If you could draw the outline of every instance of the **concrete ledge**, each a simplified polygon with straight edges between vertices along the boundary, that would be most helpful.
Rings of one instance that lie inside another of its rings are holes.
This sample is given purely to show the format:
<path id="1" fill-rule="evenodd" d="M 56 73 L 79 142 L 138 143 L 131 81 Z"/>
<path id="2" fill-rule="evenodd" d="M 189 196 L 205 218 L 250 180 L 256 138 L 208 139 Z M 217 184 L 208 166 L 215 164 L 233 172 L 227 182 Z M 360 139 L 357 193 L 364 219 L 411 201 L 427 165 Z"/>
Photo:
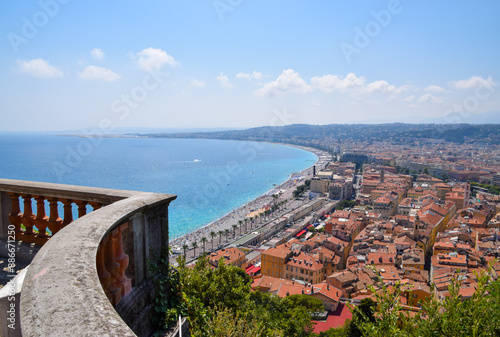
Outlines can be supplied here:
<path id="1" fill-rule="evenodd" d="M 169 203 L 177 196 L 163 194 L 147 193 L 137 193 L 132 196 L 100 209 L 72 222 L 44 245 L 33 260 L 25 278 L 21 295 L 21 325 L 23 336 L 135 336 L 134 332 L 128 327 L 107 299 L 99 281 L 96 268 L 96 255 L 99 244 L 104 237 L 117 226 L 139 213 L 147 214 L 149 209 L 157 210 L 164 205 L 166 214 Z M 40 193 L 47 196 L 46 189 Z M 62 197 L 58 191 L 57 197 Z"/>

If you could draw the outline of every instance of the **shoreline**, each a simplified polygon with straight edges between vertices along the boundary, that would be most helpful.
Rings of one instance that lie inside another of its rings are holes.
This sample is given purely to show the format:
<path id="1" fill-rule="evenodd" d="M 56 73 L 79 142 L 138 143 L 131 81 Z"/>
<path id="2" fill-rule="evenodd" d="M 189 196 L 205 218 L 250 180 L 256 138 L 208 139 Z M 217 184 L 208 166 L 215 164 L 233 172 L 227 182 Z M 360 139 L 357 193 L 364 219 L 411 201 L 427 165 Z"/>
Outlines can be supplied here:
<path id="1" fill-rule="evenodd" d="M 198 243 L 198 248 L 202 249 L 201 238 L 203 237 L 207 238 L 206 245 L 212 246 L 211 241 L 212 241 L 211 232 L 215 232 L 214 241 L 219 237 L 219 231 L 229 230 L 228 236 L 233 236 L 233 225 L 238 225 L 238 229 L 234 229 L 236 234 L 240 230 L 239 221 L 244 221 L 252 211 L 260 210 L 264 208 L 272 205 L 275 201 L 272 195 L 277 193 L 279 196 L 275 202 L 279 202 L 293 198 L 293 192 L 298 185 L 312 177 L 312 167 L 323 161 L 321 158 L 329 153 L 317 149 L 291 144 L 265 142 L 271 144 L 275 144 L 294 147 L 306 151 L 313 153 L 317 158 L 313 164 L 301 171 L 291 173 L 285 181 L 278 184 L 268 191 L 244 204 L 238 207 L 232 211 L 213 221 L 193 231 L 169 241 L 169 244 L 173 249 L 180 250 L 184 244 L 188 245 L 188 250 L 192 249 L 191 243 L 195 241 Z M 293 178 L 301 176 L 296 180 Z M 222 242 L 221 238 L 218 242 Z"/>
<path id="2" fill-rule="evenodd" d="M 235 234 L 241 230 L 239 224 L 250 217 L 252 213 L 270 207 L 275 203 L 293 200 L 293 191 L 304 181 L 312 178 L 312 167 L 319 164 L 323 164 L 332 159 L 328 152 L 311 147 L 301 145 L 278 142 L 247 140 L 224 139 L 210 138 L 181 138 L 184 139 L 201 139 L 225 141 L 248 142 L 265 143 L 269 144 L 287 146 L 309 152 L 316 156 L 316 160 L 309 166 L 299 172 L 292 172 L 286 180 L 278 184 L 273 184 L 274 187 L 211 222 L 189 232 L 169 240 L 169 245 L 174 249 L 180 250 L 185 243 L 192 250 L 191 242 L 195 241 L 200 245 L 202 236 L 207 239 L 206 243 L 211 244 L 212 239 L 211 232 L 215 232 L 214 241 L 219 237 L 219 231 L 229 230 L 228 237 L 233 234 L 233 224 L 238 226 L 234 231 Z M 171 138 L 167 136 L 163 137 L 151 137 L 148 135 L 134 135 L 136 136 L 117 134 L 119 135 L 103 135 L 104 138 L 157 138 L 178 139 L 175 137 Z M 82 135 L 69 135 L 65 134 L 66 137 L 82 137 Z M 280 196 L 275 200 L 272 194 L 277 194 Z M 323 166 L 319 165 L 316 169 L 320 170 Z M 254 220 L 254 224 L 263 220 Z M 328 160 L 323 157 L 328 155 Z M 219 238 L 219 244 L 223 239 Z"/>

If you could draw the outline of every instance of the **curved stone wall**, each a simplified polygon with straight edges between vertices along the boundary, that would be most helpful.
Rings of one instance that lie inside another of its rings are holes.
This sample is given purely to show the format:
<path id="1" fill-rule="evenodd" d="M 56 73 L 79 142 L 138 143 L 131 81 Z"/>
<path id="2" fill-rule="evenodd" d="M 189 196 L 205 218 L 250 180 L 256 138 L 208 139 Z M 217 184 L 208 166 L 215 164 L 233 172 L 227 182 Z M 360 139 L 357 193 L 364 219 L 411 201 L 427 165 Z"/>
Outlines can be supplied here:
<path id="1" fill-rule="evenodd" d="M 23 336 L 132 336 L 136 335 L 117 313 L 107 297 L 101 285 L 96 268 L 96 256 L 101 241 L 115 228 L 128 221 L 131 225 L 134 255 L 131 273 L 142 275 L 134 280 L 134 285 L 145 280 L 145 272 L 149 249 L 159 250 L 163 246 L 168 244 L 168 204 L 177 197 L 171 195 L 137 192 L 133 196 L 115 202 L 74 221 L 60 231 L 43 246 L 33 260 L 25 277 L 21 294 L 21 327 Z"/>

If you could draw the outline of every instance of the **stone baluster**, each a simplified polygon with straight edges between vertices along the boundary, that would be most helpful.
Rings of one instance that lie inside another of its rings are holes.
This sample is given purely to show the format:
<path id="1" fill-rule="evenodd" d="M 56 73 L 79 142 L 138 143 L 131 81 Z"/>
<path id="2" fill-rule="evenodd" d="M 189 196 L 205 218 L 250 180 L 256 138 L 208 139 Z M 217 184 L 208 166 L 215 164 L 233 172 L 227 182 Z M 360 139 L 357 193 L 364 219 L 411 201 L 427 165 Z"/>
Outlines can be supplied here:
<path id="1" fill-rule="evenodd" d="M 46 216 L 45 207 L 45 197 L 41 196 L 34 196 L 37 203 L 37 212 L 35 220 L 35 225 L 39 231 L 34 240 L 35 244 L 40 246 L 46 243 L 49 237 L 46 231 L 48 225 L 48 221 L 49 217 Z"/>
<path id="2" fill-rule="evenodd" d="M 23 242 L 28 243 L 34 243 L 35 234 L 33 231 L 33 227 L 35 223 L 35 218 L 37 217 L 33 214 L 32 209 L 32 195 L 23 195 L 24 203 L 24 213 L 22 217 L 22 222 L 25 227 L 25 230 L 21 238 Z"/>
<path id="3" fill-rule="evenodd" d="M 15 240 L 20 240 L 22 236 L 23 232 L 21 228 L 23 213 L 20 212 L 19 195 L 20 194 L 13 193 L 9 193 L 12 203 L 12 210 L 9 216 L 10 223 L 15 226 Z"/>
<path id="4" fill-rule="evenodd" d="M 73 200 L 69 199 L 62 199 L 61 202 L 63 202 L 64 206 L 63 205 L 64 211 L 64 218 L 62 224 L 62 228 L 63 228 L 67 225 L 73 221 L 73 213 L 72 206 Z"/>
<path id="5" fill-rule="evenodd" d="M 48 222 L 48 226 L 52 234 L 52 236 L 56 234 L 62 227 L 62 220 L 59 216 L 58 211 L 58 199 L 56 198 L 49 198 L 48 200 L 50 204 L 50 216 Z"/>
<path id="6" fill-rule="evenodd" d="M 96 267 L 99 279 L 104 291 L 105 291 L 107 297 L 111 300 L 111 298 L 110 293 L 108 289 L 111 282 L 111 274 L 106 270 L 105 263 L 105 258 L 104 245 L 105 244 L 101 243 L 98 248 L 96 260 Z"/>
<path id="7" fill-rule="evenodd" d="M 75 201 L 78 207 L 78 218 L 80 218 L 87 214 L 86 204 L 87 206 L 88 202 L 86 201 Z"/>
<path id="8" fill-rule="evenodd" d="M 116 285 L 120 266 L 115 260 L 114 253 L 112 235 L 108 234 L 104 239 L 102 243 L 104 246 L 104 253 L 105 265 L 106 269 L 111 275 L 111 279 L 110 283 L 108 287 L 108 297 L 114 307 L 120 302 L 121 298 L 121 288 Z"/>
<path id="9" fill-rule="evenodd" d="M 112 237 L 114 249 L 114 255 L 115 261 L 119 264 L 119 268 L 116 279 L 116 285 L 120 287 L 122 292 L 122 296 L 127 295 L 132 289 L 131 279 L 126 276 L 124 272 L 129 264 L 129 256 L 123 252 L 123 248 L 122 233 L 128 226 L 128 222 L 115 229 L 112 233 Z"/>

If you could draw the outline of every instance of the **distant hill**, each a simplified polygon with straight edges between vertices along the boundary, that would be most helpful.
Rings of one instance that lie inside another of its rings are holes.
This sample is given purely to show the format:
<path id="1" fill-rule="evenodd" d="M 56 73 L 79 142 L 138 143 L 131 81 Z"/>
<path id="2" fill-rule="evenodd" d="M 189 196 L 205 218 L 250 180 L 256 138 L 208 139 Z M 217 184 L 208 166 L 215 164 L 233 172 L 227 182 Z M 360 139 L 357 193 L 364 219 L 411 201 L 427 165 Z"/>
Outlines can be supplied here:
<path id="1" fill-rule="evenodd" d="M 210 132 L 158 133 L 136 134 L 141 136 L 175 138 L 195 138 L 241 140 L 277 142 L 309 146 L 328 149 L 330 144 L 353 140 L 368 142 L 379 141 L 389 141 L 402 144 L 420 140 L 438 139 L 456 143 L 475 143 L 479 142 L 491 144 L 500 144 L 500 124 L 413 124 L 394 123 L 390 124 L 342 124 L 320 125 L 297 124 L 272 127 L 268 126 L 252 128 L 244 130 L 234 130 Z"/>

